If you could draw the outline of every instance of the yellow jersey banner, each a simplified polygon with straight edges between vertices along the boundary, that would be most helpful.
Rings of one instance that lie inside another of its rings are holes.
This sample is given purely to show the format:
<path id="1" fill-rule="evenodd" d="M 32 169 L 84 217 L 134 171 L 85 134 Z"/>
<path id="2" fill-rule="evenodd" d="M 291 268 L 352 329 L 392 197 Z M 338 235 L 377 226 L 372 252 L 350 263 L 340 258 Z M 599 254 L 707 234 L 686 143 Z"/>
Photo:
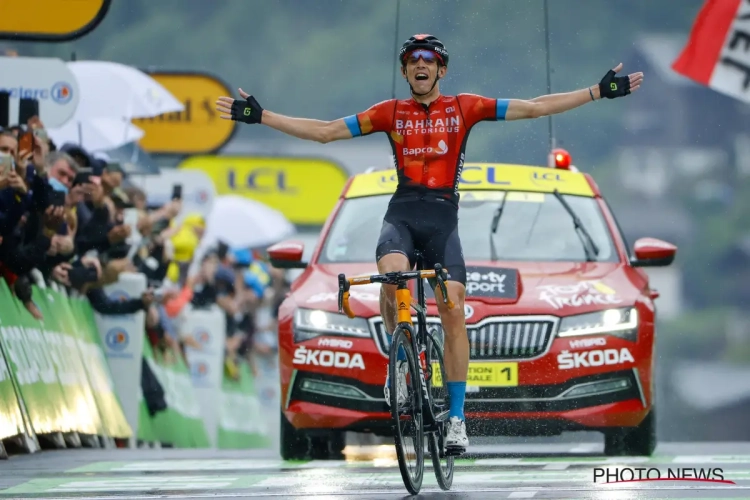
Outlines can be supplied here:
<path id="1" fill-rule="evenodd" d="M 594 194 L 584 174 L 567 170 L 518 165 L 475 163 L 465 163 L 459 183 L 459 191 L 482 190 L 519 191 L 549 193 L 557 189 L 559 193 L 592 197 Z M 351 198 L 394 193 L 397 185 L 397 175 L 395 170 L 387 170 L 356 175 L 345 195 L 346 198 Z"/>
<path id="2" fill-rule="evenodd" d="M 96 28 L 105 16 L 110 6 L 111 0 L 30 0 L 26 1 L 8 0 L 0 0 L 0 39 L 6 40 L 59 42 L 70 41 L 81 37 Z"/>
<path id="3" fill-rule="evenodd" d="M 230 194 L 243 196 L 258 201 L 283 213 L 290 222 L 301 225 L 321 225 L 325 222 L 335 205 L 349 177 L 347 172 L 338 164 L 329 160 L 312 158 L 257 157 L 223 156 L 190 156 L 179 164 L 178 168 L 201 170 L 213 180 L 218 196 Z"/>
<path id="4" fill-rule="evenodd" d="M 148 153 L 177 154 L 202 154 L 215 152 L 225 145 L 231 138 L 236 128 L 237 123 L 230 120 L 222 120 L 215 108 L 215 102 L 219 96 L 232 96 L 232 92 L 224 82 L 214 76 L 203 73 L 191 72 L 171 72 L 145 71 L 184 104 L 185 110 L 181 112 L 166 113 L 156 117 L 133 120 L 133 124 L 144 130 L 145 134 L 138 144 Z"/>

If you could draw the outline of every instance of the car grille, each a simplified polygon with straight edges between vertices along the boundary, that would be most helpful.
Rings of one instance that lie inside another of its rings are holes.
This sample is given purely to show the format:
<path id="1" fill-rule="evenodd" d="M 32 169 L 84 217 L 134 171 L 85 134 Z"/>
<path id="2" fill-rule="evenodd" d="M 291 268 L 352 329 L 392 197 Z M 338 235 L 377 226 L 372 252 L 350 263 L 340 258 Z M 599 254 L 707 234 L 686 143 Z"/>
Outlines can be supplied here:
<path id="1" fill-rule="evenodd" d="M 557 318 L 549 316 L 523 316 L 519 317 L 507 317 L 489 318 L 475 325 L 467 325 L 467 332 L 470 344 L 470 358 L 476 360 L 488 359 L 497 360 L 514 360 L 535 358 L 546 352 L 554 337 L 557 326 Z M 388 343 L 384 325 L 380 317 L 370 320 L 374 336 L 381 351 L 385 355 L 388 351 Z M 428 318 L 428 328 L 441 343 L 443 339 L 443 331 L 438 318 Z"/>

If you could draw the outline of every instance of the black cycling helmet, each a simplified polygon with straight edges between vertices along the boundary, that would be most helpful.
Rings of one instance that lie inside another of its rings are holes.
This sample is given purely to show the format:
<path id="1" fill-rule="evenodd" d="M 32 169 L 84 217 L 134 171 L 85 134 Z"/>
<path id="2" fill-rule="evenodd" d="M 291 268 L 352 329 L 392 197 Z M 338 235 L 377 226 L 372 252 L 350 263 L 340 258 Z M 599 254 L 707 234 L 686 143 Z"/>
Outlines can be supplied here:
<path id="1" fill-rule="evenodd" d="M 399 52 L 399 61 L 404 65 L 404 57 L 411 52 L 419 49 L 430 50 L 438 54 L 442 60 L 443 65 L 447 66 L 449 61 L 449 55 L 444 45 L 437 37 L 427 34 L 418 34 L 409 38 L 402 46 Z"/>

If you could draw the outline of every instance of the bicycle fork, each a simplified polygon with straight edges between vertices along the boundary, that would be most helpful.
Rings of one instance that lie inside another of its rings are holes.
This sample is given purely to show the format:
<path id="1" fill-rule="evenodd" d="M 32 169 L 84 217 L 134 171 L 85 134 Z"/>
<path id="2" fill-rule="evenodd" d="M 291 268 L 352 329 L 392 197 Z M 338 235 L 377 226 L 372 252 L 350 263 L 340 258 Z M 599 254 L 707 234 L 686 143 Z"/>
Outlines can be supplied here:
<path id="1" fill-rule="evenodd" d="M 423 425 L 424 431 L 429 433 L 438 431 L 436 419 L 432 411 L 429 393 L 426 382 L 426 346 L 421 346 L 417 341 L 411 317 L 411 297 L 410 292 L 404 283 L 396 289 L 397 315 L 397 320 L 402 326 L 406 332 L 411 344 L 416 360 L 415 360 L 418 367 L 418 376 L 422 398 L 421 408 L 415 410 L 422 415 L 423 421 Z"/>

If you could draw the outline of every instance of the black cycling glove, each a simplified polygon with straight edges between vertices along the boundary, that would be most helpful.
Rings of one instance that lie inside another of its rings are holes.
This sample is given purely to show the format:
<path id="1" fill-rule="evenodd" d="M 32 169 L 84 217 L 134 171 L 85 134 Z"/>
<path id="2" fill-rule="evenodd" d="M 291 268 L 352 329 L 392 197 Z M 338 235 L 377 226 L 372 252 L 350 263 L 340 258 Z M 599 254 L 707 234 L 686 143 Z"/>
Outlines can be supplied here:
<path id="1" fill-rule="evenodd" d="M 607 74 L 602 79 L 599 84 L 600 96 L 602 98 L 615 99 L 613 98 L 623 97 L 630 94 L 630 83 L 629 76 L 618 77 L 613 70 L 609 70 Z"/>
<path id="2" fill-rule="evenodd" d="M 246 100 L 236 99 L 234 101 L 231 108 L 231 118 L 235 121 L 239 121 L 250 124 L 261 124 L 263 109 L 253 96 L 248 96 Z"/>

